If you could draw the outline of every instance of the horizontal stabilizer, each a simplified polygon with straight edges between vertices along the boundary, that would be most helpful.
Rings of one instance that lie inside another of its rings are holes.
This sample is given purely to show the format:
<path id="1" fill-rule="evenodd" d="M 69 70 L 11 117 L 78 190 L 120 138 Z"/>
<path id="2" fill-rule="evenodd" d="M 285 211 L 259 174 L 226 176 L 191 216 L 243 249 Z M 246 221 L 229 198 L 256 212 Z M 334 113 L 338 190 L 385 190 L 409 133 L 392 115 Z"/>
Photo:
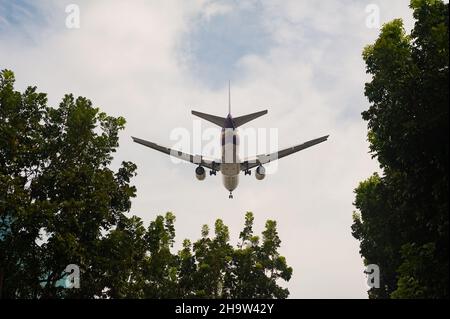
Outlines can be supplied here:
<path id="1" fill-rule="evenodd" d="M 233 119 L 234 123 L 236 128 L 241 126 L 251 121 L 268 113 L 267 109 L 263 111 L 254 113 L 247 115 L 241 116 Z"/>
<path id="2" fill-rule="evenodd" d="M 192 111 L 192 114 L 205 120 L 213 123 L 221 127 L 225 127 L 224 126 L 226 119 L 222 117 L 212 115 L 199 112 L 195 111 Z"/>

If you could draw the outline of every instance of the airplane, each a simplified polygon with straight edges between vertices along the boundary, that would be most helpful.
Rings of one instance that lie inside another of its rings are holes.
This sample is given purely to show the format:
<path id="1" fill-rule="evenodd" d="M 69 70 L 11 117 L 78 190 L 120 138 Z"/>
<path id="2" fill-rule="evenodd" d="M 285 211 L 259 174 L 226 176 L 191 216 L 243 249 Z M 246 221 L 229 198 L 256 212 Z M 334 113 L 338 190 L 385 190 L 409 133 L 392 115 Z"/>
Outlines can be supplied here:
<path id="1" fill-rule="evenodd" d="M 251 159 L 240 160 L 238 156 L 239 141 L 237 129 L 247 123 L 268 113 L 267 110 L 233 118 L 231 114 L 231 95 L 229 86 L 229 97 L 228 114 L 226 118 L 212 115 L 195 111 L 191 113 L 196 116 L 219 126 L 222 128 L 221 135 L 221 147 L 222 155 L 220 160 L 213 160 L 207 159 L 202 156 L 187 154 L 180 151 L 171 149 L 136 137 L 132 137 L 133 141 L 137 143 L 169 155 L 192 163 L 199 166 L 195 169 L 196 178 L 201 181 L 205 180 L 206 174 L 205 168 L 209 169 L 210 177 L 220 171 L 222 175 L 223 186 L 229 191 L 229 198 L 233 199 L 233 192 L 238 186 L 240 173 L 244 171 L 244 175 L 251 175 L 251 170 L 256 167 L 255 176 L 257 180 L 263 180 L 265 177 L 265 169 L 263 165 L 298 152 L 328 140 L 329 135 L 325 136 L 291 147 L 269 154 L 261 154 Z"/>

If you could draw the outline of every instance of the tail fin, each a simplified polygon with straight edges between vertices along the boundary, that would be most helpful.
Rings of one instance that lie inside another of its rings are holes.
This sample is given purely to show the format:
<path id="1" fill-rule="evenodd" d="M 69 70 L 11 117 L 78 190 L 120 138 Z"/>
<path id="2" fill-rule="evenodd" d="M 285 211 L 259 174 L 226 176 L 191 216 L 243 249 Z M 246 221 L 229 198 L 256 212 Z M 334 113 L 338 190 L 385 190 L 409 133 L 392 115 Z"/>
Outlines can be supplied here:
<path id="1" fill-rule="evenodd" d="M 267 109 L 263 111 L 254 113 L 235 118 L 233 120 L 236 128 L 241 126 L 251 121 L 268 113 Z"/>
<path id="2" fill-rule="evenodd" d="M 231 115 L 231 94 L 230 83 L 230 79 L 229 82 L 229 89 L 228 91 L 229 95 L 228 93 L 229 97 L 228 95 L 229 99 L 229 103 L 228 108 L 229 106 L 229 110 L 228 114 Z"/>
<path id="3" fill-rule="evenodd" d="M 221 127 L 225 127 L 226 125 L 230 125 L 229 121 L 231 118 L 233 127 L 236 128 L 241 126 L 255 119 L 268 113 L 267 110 L 246 115 L 232 119 L 231 113 L 231 95 L 230 82 L 229 80 L 228 95 L 229 99 L 228 108 L 228 117 L 226 118 L 216 116 L 208 114 L 195 111 L 192 111 L 192 114 L 217 125 Z"/>
<path id="4" fill-rule="evenodd" d="M 211 122 L 221 127 L 224 127 L 226 119 L 225 118 L 212 115 L 199 112 L 195 111 L 192 111 L 192 114 L 210 122 Z"/>

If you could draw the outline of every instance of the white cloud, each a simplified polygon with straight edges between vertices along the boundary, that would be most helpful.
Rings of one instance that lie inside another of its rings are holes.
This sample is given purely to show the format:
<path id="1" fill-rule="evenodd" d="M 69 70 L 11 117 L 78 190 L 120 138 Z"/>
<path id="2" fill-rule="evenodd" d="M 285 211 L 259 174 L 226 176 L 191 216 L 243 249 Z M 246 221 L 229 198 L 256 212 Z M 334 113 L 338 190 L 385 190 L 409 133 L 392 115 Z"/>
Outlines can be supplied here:
<path id="1" fill-rule="evenodd" d="M 347 1 L 291 1 L 264 3 L 260 10 L 262 25 L 274 40 L 264 52 L 247 53 L 235 62 L 242 74 L 232 83 L 233 114 L 240 115 L 269 107 L 269 115 L 254 122 L 254 126 L 279 128 L 280 147 L 289 146 L 323 135 L 332 134 L 328 142 L 280 161 L 278 173 L 261 182 L 243 175 L 234 200 L 230 201 L 219 177 L 209 177 L 202 183 L 195 181 L 194 166 L 187 164 L 174 165 L 167 157 L 131 142 L 131 135 L 171 146 L 169 135 L 174 127 L 192 128 L 191 108 L 223 116 L 227 109 L 227 87 L 214 91 L 190 73 L 180 45 L 195 25 L 199 15 L 211 20 L 235 10 L 249 9 L 223 3 L 199 1 L 135 1 L 127 3 L 120 1 L 78 1 L 81 12 L 81 29 L 71 30 L 64 28 L 64 2 L 44 1 L 42 11 L 51 18 L 45 28 L 34 28 L 30 34 L 32 41 L 26 41 L 16 35 L 0 33 L 0 51 L 1 67 L 15 70 L 19 89 L 31 84 L 49 94 L 50 103 L 55 106 L 65 92 L 88 97 L 109 114 L 126 116 L 127 129 L 122 133 L 116 161 L 130 160 L 138 164 L 138 175 L 133 181 L 139 190 L 131 211 L 148 222 L 158 214 L 173 210 L 177 217 L 177 240 L 199 238 L 201 225 L 222 218 L 230 227 L 234 243 L 242 227 L 244 212 L 255 212 L 257 233 L 262 230 L 266 219 L 272 218 L 278 221 L 283 253 L 294 270 L 294 276 L 288 284 L 292 298 L 366 298 L 362 262 L 358 252 L 358 243 L 350 234 L 353 192 L 359 181 L 369 176 L 377 167 L 377 163 L 371 160 L 366 139 L 366 124 L 360 119 L 360 112 L 369 106 L 363 95 L 363 86 L 367 78 L 361 56 L 362 47 L 376 38 L 378 31 L 365 28 L 365 2 Z M 405 17 L 412 26 L 406 0 L 396 2 L 379 0 L 383 22 L 394 17 Z"/>

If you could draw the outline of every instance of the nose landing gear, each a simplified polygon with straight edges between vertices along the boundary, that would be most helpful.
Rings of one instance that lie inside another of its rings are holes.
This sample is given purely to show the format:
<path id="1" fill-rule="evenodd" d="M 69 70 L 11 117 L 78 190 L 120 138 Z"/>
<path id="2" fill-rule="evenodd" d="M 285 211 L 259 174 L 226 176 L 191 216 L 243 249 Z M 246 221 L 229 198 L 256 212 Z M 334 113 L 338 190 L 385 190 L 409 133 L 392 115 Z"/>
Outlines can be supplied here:
<path id="1" fill-rule="evenodd" d="M 231 193 L 230 191 L 229 199 L 233 199 L 232 191 Z"/>

